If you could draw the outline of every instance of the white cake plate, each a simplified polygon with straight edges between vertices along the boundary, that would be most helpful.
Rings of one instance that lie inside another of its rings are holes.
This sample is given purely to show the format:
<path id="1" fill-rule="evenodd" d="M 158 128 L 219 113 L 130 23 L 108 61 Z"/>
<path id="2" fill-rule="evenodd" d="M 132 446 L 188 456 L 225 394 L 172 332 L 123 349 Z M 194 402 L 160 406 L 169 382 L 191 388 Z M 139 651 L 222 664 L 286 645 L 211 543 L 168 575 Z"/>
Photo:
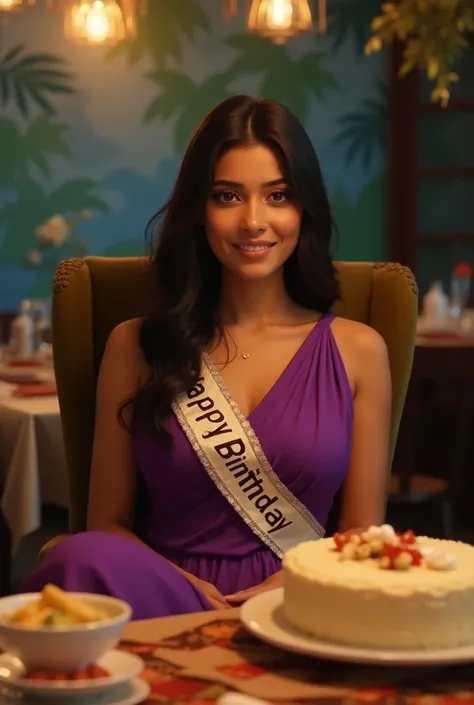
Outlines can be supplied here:
<path id="1" fill-rule="evenodd" d="M 327 660 L 376 665 L 405 666 L 420 666 L 460 664 L 474 661 L 474 645 L 442 650 L 388 650 L 351 647 L 323 641 L 307 635 L 289 625 L 284 616 L 283 609 L 283 589 L 279 588 L 258 595 L 248 600 L 241 608 L 241 622 L 255 636 L 267 643 L 285 650 Z"/>

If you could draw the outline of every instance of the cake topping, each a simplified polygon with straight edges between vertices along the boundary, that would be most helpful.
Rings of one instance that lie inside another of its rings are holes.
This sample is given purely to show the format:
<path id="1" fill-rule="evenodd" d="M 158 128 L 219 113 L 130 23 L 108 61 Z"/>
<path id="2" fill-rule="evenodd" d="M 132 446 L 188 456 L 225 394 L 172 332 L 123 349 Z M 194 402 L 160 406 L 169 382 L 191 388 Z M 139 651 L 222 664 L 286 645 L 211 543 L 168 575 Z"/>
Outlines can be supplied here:
<path id="1" fill-rule="evenodd" d="M 363 534 L 335 533 L 333 537 L 335 549 L 340 555 L 340 560 L 354 560 L 361 561 L 371 559 L 377 561 L 380 568 L 392 570 L 407 570 L 413 567 L 423 567 L 433 570 L 453 570 L 457 564 L 455 556 L 439 551 L 428 551 L 418 545 L 416 536 L 412 530 L 397 532 L 388 523 L 381 526 L 371 526 Z"/>
<path id="2" fill-rule="evenodd" d="M 406 570 L 412 566 L 417 567 L 421 565 L 422 561 L 422 554 L 418 549 L 414 548 L 414 544 L 402 544 L 396 545 L 384 543 L 380 557 L 380 567 L 385 569 L 398 570 Z"/>
<path id="3" fill-rule="evenodd" d="M 424 561 L 427 567 L 433 570 L 437 570 L 441 571 L 452 570 L 457 567 L 457 561 L 454 555 L 437 551 L 433 551 L 424 557 Z"/>
<path id="4" fill-rule="evenodd" d="M 396 533 L 392 526 L 385 524 L 381 526 L 370 526 L 368 530 L 361 534 L 363 540 L 369 542 L 376 541 L 380 541 L 383 543 L 396 543 L 398 538 Z"/>

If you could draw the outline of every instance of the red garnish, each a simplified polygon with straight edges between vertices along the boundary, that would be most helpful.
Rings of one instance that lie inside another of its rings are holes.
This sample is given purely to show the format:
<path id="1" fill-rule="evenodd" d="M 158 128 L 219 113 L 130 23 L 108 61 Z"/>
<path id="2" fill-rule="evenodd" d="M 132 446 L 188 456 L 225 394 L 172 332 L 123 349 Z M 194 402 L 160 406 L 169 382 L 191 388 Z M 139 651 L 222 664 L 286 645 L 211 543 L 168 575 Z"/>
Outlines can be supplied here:
<path id="1" fill-rule="evenodd" d="M 89 678 L 102 678 L 109 677 L 110 674 L 104 669 L 97 665 L 93 664 L 88 667 L 87 671 Z"/>
<path id="2" fill-rule="evenodd" d="M 467 263 L 461 263 L 456 264 L 453 270 L 453 276 L 460 277 L 471 277 L 472 273 L 472 267 Z"/>
<path id="3" fill-rule="evenodd" d="M 417 539 L 413 530 L 410 529 L 404 532 L 396 532 L 396 542 L 386 541 L 382 543 L 374 537 L 374 541 L 364 539 L 359 535 L 348 533 L 342 533 L 336 532 L 333 536 L 336 551 L 340 553 L 346 553 L 345 548 L 348 544 L 354 544 L 354 552 L 349 552 L 348 557 L 353 557 L 359 560 L 367 558 L 380 558 L 382 567 L 390 569 L 399 570 L 420 566 L 422 562 L 422 555 L 416 546 Z M 370 547 L 368 551 L 364 546 Z"/>
<path id="4" fill-rule="evenodd" d="M 82 670 L 77 670 L 70 673 L 48 669 L 31 669 L 24 677 L 30 680 L 55 681 L 67 681 L 86 680 L 109 677 L 110 675 L 107 671 L 99 666 L 93 664 Z"/>
<path id="5" fill-rule="evenodd" d="M 421 565 L 422 555 L 420 551 L 408 544 L 404 544 L 394 545 L 390 543 L 384 543 L 381 552 L 381 558 L 388 558 L 389 560 L 388 569 L 396 569 L 396 559 L 398 558 L 403 554 L 408 554 L 411 558 L 412 561 L 411 566 L 417 566 Z"/>
<path id="6" fill-rule="evenodd" d="M 70 676 L 70 680 L 75 680 L 73 681 L 82 680 L 88 680 L 90 677 L 86 670 L 78 670 L 73 672 Z"/>
<path id="7" fill-rule="evenodd" d="M 338 552 L 342 552 L 343 548 L 349 543 L 351 542 L 351 535 L 347 534 L 343 534 L 336 532 L 333 536 L 334 543 Z"/>
<path id="8" fill-rule="evenodd" d="M 401 543 L 411 545 L 415 544 L 416 540 L 416 537 L 413 531 L 413 530 L 410 529 L 402 533 L 403 532 L 397 532 L 397 536 L 399 537 Z"/>
<path id="9" fill-rule="evenodd" d="M 32 669 L 32 670 L 28 672 L 25 676 L 25 678 L 35 680 L 49 680 L 49 676 L 48 671 L 47 671 L 43 669 Z"/>

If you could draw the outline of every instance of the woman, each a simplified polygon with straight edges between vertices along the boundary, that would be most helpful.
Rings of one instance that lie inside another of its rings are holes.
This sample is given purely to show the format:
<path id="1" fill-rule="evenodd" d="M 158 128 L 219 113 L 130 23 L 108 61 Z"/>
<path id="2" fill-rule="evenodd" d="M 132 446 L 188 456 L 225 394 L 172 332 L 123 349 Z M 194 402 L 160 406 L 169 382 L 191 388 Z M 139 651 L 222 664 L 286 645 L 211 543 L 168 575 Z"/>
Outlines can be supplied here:
<path id="1" fill-rule="evenodd" d="M 336 493 L 343 486 L 340 528 L 346 530 L 382 522 L 388 462 L 391 387 L 386 347 L 377 332 L 362 324 L 335 317 L 329 310 L 338 297 L 338 284 L 329 251 L 333 224 L 317 157 L 305 130 L 292 113 L 275 101 L 237 96 L 222 102 L 206 117 L 189 143 L 172 196 L 150 226 L 161 225 L 153 265 L 160 297 L 155 316 L 124 322 L 111 332 L 99 374 L 87 532 L 73 536 L 51 549 L 23 586 L 23 590 L 39 590 L 48 581 L 67 589 L 113 594 L 131 603 L 135 619 L 234 606 L 255 594 L 281 585 L 280 559 L 285 549 L 301 540 L 320 538 Z"/>

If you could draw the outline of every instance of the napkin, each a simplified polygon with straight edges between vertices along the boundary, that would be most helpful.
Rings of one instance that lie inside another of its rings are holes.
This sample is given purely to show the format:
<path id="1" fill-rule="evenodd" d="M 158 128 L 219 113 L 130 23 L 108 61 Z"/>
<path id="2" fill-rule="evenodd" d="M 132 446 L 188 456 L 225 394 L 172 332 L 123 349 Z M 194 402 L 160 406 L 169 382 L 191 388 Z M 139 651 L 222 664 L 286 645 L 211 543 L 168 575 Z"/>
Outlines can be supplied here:
<path id="1" fill-rule="evenodd" d="M 20 385 L 16 387 L 15 396 L 25 397 L 48 396 L 55 396 L 57 393 L 57 388 L 55 384 L 46 384 L 36 383 L 38 384 Z"/>
<path id="2" fill-rule="evenodd" d="M 0 380 L 0 400 L 2 399 L 6 399 L 11 397 L 17 388 L 16 385 L 5 382 Z"/>

